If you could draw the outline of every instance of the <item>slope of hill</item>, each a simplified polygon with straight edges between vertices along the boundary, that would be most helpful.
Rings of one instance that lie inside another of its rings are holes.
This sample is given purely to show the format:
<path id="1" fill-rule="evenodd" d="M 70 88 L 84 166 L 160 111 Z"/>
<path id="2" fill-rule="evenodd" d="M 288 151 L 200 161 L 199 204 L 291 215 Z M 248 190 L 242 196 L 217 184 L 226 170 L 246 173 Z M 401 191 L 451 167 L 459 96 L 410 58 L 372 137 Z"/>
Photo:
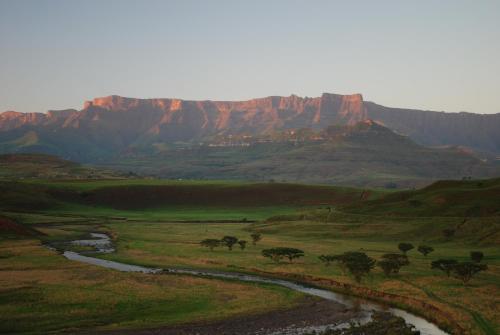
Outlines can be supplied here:
<path id="1" fill-rule="evenodd" d="M 0 156 L 0 179 L 36 178 L 51 179 L 90 179 L 113 178 L 124 177 L 124 174 L 117 172 L 85 166 L 71 161 L 65 160 L 55 156 L 43 154 L 5 154 Z"/>
<path id="2" fill-rule="evenodd" d="M 144 154 L 139 151 L 131 152 L 118 161 L 108 161 L 109 167 L 125 170 L 136 170 L 143 174 L 154 174 L 161 177 L 191 179 L 206 179 L 274 180 L 291 182 L 324 183 L 362 187 L 420 187 L 439 179 L 456 179 L 464 176 L 483 177 L 492 177 L 500 174 L 500 166 L 485 162 L 458 148 L 433 149 L 420 146 L 405 136 L 399 135 L 372 121 L 364 121 L 351 126 L 331 126 L 323 131 L 315 132 L 308 130 L 275 134 L 263 137 L 226 138 L 203 145 L 183 147 L 167 147 L 154 155 Z"/>
<path id="3" fill-rule="evenodd" d="M 455 180 L 439 181 L 420 190 L 399 192 L 386 195 L 380 198 L 365 202 L 360 206 L 353 204 L 344 207 L 345 211 L 367 214 L 405 216 L 452 216 L 465 218 L 491 216 L 500 216 L 500 179 L 496 179 L 476 180 L 465 180 L 459 181 Z"/>

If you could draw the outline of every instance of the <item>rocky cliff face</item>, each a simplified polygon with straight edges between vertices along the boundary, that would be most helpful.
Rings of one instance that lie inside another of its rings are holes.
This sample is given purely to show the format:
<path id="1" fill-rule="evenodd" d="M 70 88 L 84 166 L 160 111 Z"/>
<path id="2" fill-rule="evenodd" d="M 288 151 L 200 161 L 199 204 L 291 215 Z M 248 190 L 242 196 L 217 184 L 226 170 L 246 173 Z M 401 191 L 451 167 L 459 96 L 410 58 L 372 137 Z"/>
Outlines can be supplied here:
<path id="1" fill-rule="evenodd" d="M 277 130 L 301 128 L 323 129 L 333 124 L 352 125 L 362 120 L 373 119 L 400 133 L 408 136 L 420 143 L 428 145 L 460 145 L 494 153 L 500 153 L 500 114 L 484 115 L 465 113 L 444 113 L 405 109 L 389 108 L 369 102 L 365 102 L 360 94 L 342 95 L 324 93 L 321 97 L 311 98 L 294 96 L 284 97 L 275 96 L 245 101 L 194 101 L 174 99 L 138 99 L 115 96 L 104 97 L 85 102 L 83 109 L 79 111 L 73 110 L 51 111 L 45 114 L 39 113 L 26 114 L 13 112 L 0 113 L 0 133 L 27 128 L 43 131 L 70 131 L 74 134 L 80 134 L 95 142 L 102 141 L 121 147 L 153 138 L 157 141 L 188 141 L 219 134 L 259 134 Z"/>

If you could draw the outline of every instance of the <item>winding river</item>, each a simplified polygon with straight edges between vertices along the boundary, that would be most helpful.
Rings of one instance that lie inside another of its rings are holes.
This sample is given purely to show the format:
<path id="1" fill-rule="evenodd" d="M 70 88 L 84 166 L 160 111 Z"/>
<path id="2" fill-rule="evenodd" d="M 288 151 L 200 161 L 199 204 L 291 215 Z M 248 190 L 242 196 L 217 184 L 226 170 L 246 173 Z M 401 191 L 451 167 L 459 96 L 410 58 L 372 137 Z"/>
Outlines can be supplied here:
<path id="1" fill-rule="evenodd" d="M 363 323 L 369 321 L 372 311 L 387 311 L 397 316 L 401 317 L 408 323 L 414 325 L 415 329 L 419 330 L 422 335 L 449 335 L 432 323 L 423 318 L 397 308 L 389 308 L 380 304 L 366 300 L 356 298 L 324 289 L 320 289 L 289 281 L 239 273 L 206 270 L 169 268 L 151 268 L 118 262 L 106 260 L 86 255 L 71 251 L 64 251 L 62 255 L 68 259 L 116 270 L 126 272 L 159 273 L 171 273 L 207 277 L 238 280 L 245 282 L 262 283 L 278 285 L 284 287 L 306 294 L 337 302 L 349 308 L 355 308 L 360 311 L 359 316 L 352 321 Z M 100 233 L 91 233 L 92 239 L 71 241 L 72 245 L 87 246 L 94 247 L 97 253 L 110 253 L 115 251 L 108 235 Z M 346 324 L 338 325 L 320 325 L 302 330 L 298 329 L 272 333 L 272 335 L 289 334 L 299 334 L 313 330 L 317 331 L 321 331 L 328 328 L 340 328 L 346 326 Z"/>

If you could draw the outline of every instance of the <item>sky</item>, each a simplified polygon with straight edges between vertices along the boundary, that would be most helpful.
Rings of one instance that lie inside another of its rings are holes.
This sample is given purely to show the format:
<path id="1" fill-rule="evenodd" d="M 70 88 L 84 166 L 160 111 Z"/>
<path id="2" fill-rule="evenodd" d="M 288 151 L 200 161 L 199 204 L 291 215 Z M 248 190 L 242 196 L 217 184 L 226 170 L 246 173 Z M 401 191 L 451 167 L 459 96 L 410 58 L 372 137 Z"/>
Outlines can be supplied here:
<path id="1" fill-rule="evenodd" d="M 112 94 L 140 98 L 175 98 L 201 100 L 240 100 L 276 95 L 320 96 L 324 92 L 343 94 L 362 93 L 366 100 L 393 107 L 403 107 L 453 112 L 500 113 L 500 1 L 423 0 L 415 1 L 360 1 L 200 0 L 158 1 L 98 0 L 0 0 L 0 111 L 44 112 L 50 109 L 82 108 L 83 101 Z"/>

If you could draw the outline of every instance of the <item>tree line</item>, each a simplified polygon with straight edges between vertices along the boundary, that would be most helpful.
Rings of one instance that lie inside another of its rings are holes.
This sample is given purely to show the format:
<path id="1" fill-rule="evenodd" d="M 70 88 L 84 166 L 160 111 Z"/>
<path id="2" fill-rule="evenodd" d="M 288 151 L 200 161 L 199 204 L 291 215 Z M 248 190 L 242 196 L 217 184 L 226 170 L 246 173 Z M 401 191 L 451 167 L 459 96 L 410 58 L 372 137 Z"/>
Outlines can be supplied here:
<path id="1" fill-rule="evenodd" d="M 241 240 L 234 236 L 225 236 L 220 239 L 205 239 L 200 242 L 201 245 L 208 248 L 212 251 L 218 247 L 227 247 L 230 252 L 237 243 L 242 251 L 246 248 L 247 242 L 246 240 Z M 259 233 L 252 233 L 250 236 L 252 240 L 252 244 L 255 246 L 262 238 L 262 235 Z"/>
<path id="2" fill-rule="evenodd" d="M 326 267 L 335 262 L 340 267 L 343 273 L 348 273 L 352 275 L 356 282 L 360 283 L 363 277 L 367 276 L 377 265 L 387 277 L 397 275 L 402 267 L 411 265 L 407 253 L 416 248 L 413 244 L 406 242 L 402 242 L 398 244 L 398 248 L 401 253 L 389 253 L 383 254 L 379 260 L 377 260 L 360 251 L 350 251 L 339 254 L 324 254 L 317 257 Z M 470 261 L 464 261 L 460 262 L 452 259 L 439 259 L 431 262 L 431 268 L 440 270 L 446 273 L 448 277 L 452 276 L 461 280 L 465 285 L 479 272 L 487 270 L 487 265 L 481 262 L 485 255 L 480 251 L 470 251 Z M 296 259 L 305 256 L 305 252 L 301 249 L 286 247 L 276 247 L 261 250 L 262 256 L 270 259 L 276 263 L 280 263 L 285 258 L 291 263 Z M 227 247 L 230 251 L 237 243 L 242 251 L 246 248 L 247 241 L 239 239 L 233 236 L 225 236 L 220 239 L 206 239 L 200 242 L 201 245 L 208 248 L 212 251 L 217 247 Z M 426 245 L 419 245 L 416 250 L 426 257 L 435 250 L 433 247 Z M 254 247 L 262 238 L 261 233 L 252 233 L 250 236 Z"/>

